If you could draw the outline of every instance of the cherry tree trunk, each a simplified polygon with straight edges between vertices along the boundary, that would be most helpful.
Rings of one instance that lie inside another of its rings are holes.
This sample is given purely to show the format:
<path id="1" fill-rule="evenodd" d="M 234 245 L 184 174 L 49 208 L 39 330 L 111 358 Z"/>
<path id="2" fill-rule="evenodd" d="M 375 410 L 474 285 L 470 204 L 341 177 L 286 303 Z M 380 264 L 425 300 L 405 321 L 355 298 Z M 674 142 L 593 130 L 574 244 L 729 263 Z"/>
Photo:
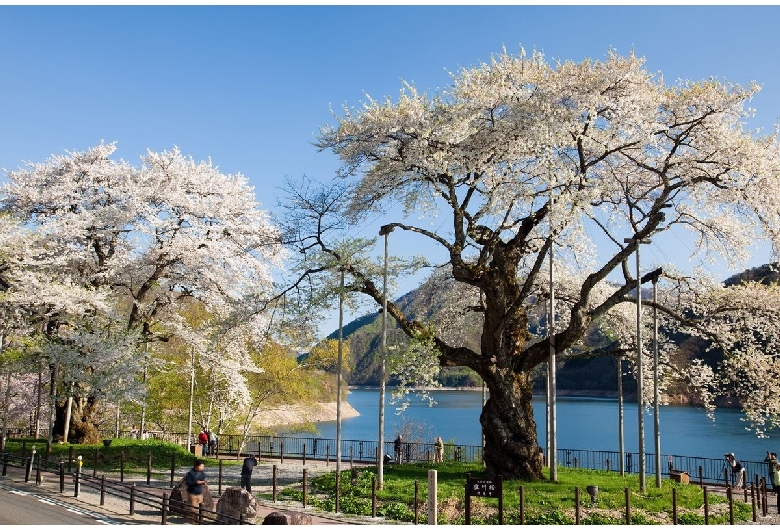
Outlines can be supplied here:
<path id="1" fill-rule="evenodd" d="M 70 424 L 68 432 L 68 442 L 73 443 L 95 443 L 99 442 L 100 438 L 95 422 L 97 418 L 97 403 L 96 399 L 92 397 L 74 396 L 72 401 L 71 410 Z M 60 441 L 63 439 L 67 414 L 68 399 L 57 400 L 54 429 L 54 439 Z"/>
<path id="2" fill-rule="evenodd" d="M 532 384 L 530 374 L 522 374 L 513 376 L 509 375 L 505 377 L 484 378 L 491 396 L 487 401 L 480 416 L 485 441 L 484 460 L 488 473 L 494 476 L 500 474 L 507 478 L 534 479 L 542 477 L 541 463 L 538 457 L 539 446 L 537 438 L 536 423 L 533 416 L 532 399 Z"/>
<path id="3" fill-rule="evenodd" d="M 505 478 L 534 479 L 542 478 L 542 463 L 539 457 L 539 447 L 532 403 L 532 370 L 539 360 L 529 359 L 525 347 L 528 337 L 526 312 L 514 303 L 521 294 L 516 281 L 516 261 L 511 254 L 498 253 L 494 259 L 495 268 L 486 276 L 483 284 L 484 302 L 484 320 L 481 339 L 481 352 L 476 370 L 482 377 L 490 393 L 480 417 L 484 438 L 484 460 L 488 473 L 495 475 L 502 474 Z"/>

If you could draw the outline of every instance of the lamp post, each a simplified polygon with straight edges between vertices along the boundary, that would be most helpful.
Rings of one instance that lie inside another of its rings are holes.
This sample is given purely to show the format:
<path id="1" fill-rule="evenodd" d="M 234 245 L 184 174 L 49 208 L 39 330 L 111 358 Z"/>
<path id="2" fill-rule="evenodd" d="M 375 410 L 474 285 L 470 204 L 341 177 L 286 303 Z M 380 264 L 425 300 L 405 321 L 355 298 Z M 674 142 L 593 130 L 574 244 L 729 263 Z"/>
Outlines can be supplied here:
<path id="1" fill-rule="evenodd" d="M 637 332 L 636 336 L 637 346 L 637 399 L 638 421 L 639 483 L 640 490 L 643 494 L 646 490 L 645 454 L 644 431 L 644 422 L 643 377 L 642 345 L 641 324 L 641 287 L 640 264 L 640 244 L 649 244 L 650 240 L 633 237 L 624 239 L 624 243 L 634 243 L 636 246 L 635 252 L 636 260 L 636 289 L 637 311 L 636 328 Z"/>
<path id="2" fill-rule="evenodd" d="M 343 355 L 343 313 L 345 273 L 345 268 L 341 266 L 341 272 L 339 298 L 339 317 L 338 340 L 337 375 L 337 416 L 336 467 L 336 476 L 340 477 L 342 453 L 341 445 L 342 395 L 342 377 Z"/>
<path id="3" fill-rule="evenodd" d="M 378 452 L 377 459 L 378 475 L 377 480 L 379 490 L 383 489 L 384 451 L 384 426 L 386 371 L 387 337 L 387 289 L 388 267 L 388 239 L 389 233 L 393 231 L 394 227 L 390 225 L 384 225 L 380 228 L 379 235 L 384 237 L 384 256 L 383 279 L 383 304 L 381 332 L 380 375 L 379 408 Z"/>

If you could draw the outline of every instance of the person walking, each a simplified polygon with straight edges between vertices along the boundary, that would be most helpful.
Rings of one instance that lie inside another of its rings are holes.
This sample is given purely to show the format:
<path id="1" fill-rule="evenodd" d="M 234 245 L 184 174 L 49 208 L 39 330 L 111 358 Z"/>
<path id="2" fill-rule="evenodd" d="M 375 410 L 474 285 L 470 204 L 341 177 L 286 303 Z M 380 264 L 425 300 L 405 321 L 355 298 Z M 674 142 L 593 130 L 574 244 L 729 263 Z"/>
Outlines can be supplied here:
<path id="1" fill-rule="evenodd" d="M 208 453 L 208 449 L 209 437 L 204 427 L 198 435 L 198 442 L 202 449 L 202 455 L 207 457 Z"/>
<path id="2" fill-rule="evenodd" d="M 438 436 L 434 444 L 435 453 L 434 460 L 435 463 L 439 463 L 443 462 L 443 453 L 444 445 L 441 436 Z"/>
<path id="3" fill-rule="evenodd" d="M 188 500 L 190 515 L 190 520 L 197 525 L 199 507 L 202 502 L 204 497 L 203 493 L 203 489 L 206 484 L 206 476 L 204 470 L 204 465 L 203 461 L 199 459 L 195 459 L 192 469 L 188 471 L 185 477 L 185 481 L 187 488 Z"/>
<path id="4" fill-rule="evenodd" d="M 241 470 L 241 487 L 247 491 L 247 492 L 251 493 L 251 477 L 253 469 L 257 464 L 257 460 L 254 455 L 249 455 L 244 459 L 243 464 Z"/>

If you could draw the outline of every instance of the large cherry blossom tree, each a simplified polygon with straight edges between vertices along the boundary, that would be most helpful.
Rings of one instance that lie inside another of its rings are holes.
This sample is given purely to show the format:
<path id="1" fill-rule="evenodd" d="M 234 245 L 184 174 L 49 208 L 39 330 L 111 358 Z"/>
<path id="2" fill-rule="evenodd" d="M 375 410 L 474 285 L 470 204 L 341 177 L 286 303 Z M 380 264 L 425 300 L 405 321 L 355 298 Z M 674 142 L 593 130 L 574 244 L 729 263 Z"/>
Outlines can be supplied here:
<path id="1" fill-rule="evenodd" d="M 540 53 L 514 56 L 504 52 L 489 62 L 452 74 L 452 86 L 430 97 L 405 84 L 397 100 L 367 100 L 360 108 L 344 108 L 333 126 L 323 127 L 317 145 L 341 157 L 348 200 L 344 212 L 354 222 L 362 224 L 369 215 L 385 214 L 389 218 L 383 229 L 411 233 L 446 255 L 446 270 L 457 287 L 449 287 L 459 312 L 475 311 L 481 330 L 478 348 L 389 302 L 388 312 L 408 335 L 434 343 L 441 366 L 466 366 L 480 374 L 491 394 L 481 414 L 487 471 L 509 477 L 540 478 L 542 466 L 535 457 L 538 444 L 532 406 L 531 370 L 548 360 L 551 339 L 560 353 L 579 343 L 594 324 L 626 329 L 637 289 L 632 257 L 640 243 L 665 231 L 690 230 L 696 242 L 694 252 L 705 257 L 719 255 L 738 266 L 757 241 L 778 249 L 780 159 L 777 138 L 744 128 L 753 111 L 746 106 L 760 86 L 741 86 L 712 79 L 667 84 L 661 75 L 646 71 L 642 58 L 609 52 L 604 60 L 548 63 Z M 327 240 L 325 215 L 337 214 L 338 207 L 297 197 L 297 205 L 313 211 L 308 233 L 295 232 L 301 251 L 333 256 L 333 266 L 348 267 L 351 287 L 383 304 L 379 267 L 362 268 Z M 702 306 L 655 303 L 673 322 L 699 316 L 699 333 L 714 334 L 713 321 L 724 331 L 735 329 L 736 317 L 706 298 L 688 277 L 672 274 L 677 297 Z M 551 338 L 531 341 L 528 316 L 549 293 L 547 277 L 551 250 L 561 287 L 557 323 Z M 730 346 L 756 339 L 755 334 L 743 333 Z M 326 262 L 321 258 L 309 260 L 313 272 Z M 758 348 L 748 348 L 743 355 L 760 358 Z M 715 383 L 706 377 L 698 381 L 702 388 Z M 747 304 L 747 291 L 738 300 Z"/>
<path id="2" fill-rule="evenodd" d="M 196 162 L 175 150 L 143 155 L 140 168 L 111 158 L 115 144 L 101 144 L 87 150 L 56 156 L 43 163 L 28 163 L 25 169 L 8 172 L 0 197 L 3 211 L 11 214 L 43 243 L 36 263 L 24 269 L 44 282 L 52 274 L 68 280 L 66 285 L 109 295 L 110 307 L 98 314 L 90 312 L 88 321 L 64 322 L 51 312 L 45 328 L 52 344 L 47 350 L 53 368 L 68 366 L 70 370 L 66 384 L 74 389 L 74 440 L 94 437 L 92 422 L 93 403 L 121 379 L 116 370 L 145 367 L 153 344 L 175 333 L 187 336 L 200 351 L 207 351 L 208 338 L 197 335 L 178 312 L 184 299 L 199 299 L 218 321 L 228 320 L 248 297 L 260 298 L 270 290 L 272 269 L 283 260 L 278 233 L 254 197 L 254 192 L 242 175 L 225 175 L 209 161 Z M 254 317 L 241 320 L 242 333 L 220 349 L 232 358 L 216 364 L 231 372 L 249 358 L 246 346 L 251 338 L 262 336 L 263 314 L 253 313 Z M 59 401 L 56 430 L 60 433 L 67 403 Z M 94 378 L 104 368 L 114 367 L 111 377 Z M 62 292 L 62 306 L 68 299 L 68 292 Z"/>

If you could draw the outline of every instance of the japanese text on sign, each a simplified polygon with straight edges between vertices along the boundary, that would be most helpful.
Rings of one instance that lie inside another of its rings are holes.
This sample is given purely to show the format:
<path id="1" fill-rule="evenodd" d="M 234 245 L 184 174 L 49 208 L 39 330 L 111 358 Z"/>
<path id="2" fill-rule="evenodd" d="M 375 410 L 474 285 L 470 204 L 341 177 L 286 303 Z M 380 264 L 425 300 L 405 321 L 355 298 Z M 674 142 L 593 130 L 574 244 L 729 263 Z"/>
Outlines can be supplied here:
<path id="1" fill-rule="evenodd" d="M 474 496 L 496 498 L 500 496 L 500 489 L 494 480 L 490 479 L 471 479 L 469 486 L 469 495 Z"/>

